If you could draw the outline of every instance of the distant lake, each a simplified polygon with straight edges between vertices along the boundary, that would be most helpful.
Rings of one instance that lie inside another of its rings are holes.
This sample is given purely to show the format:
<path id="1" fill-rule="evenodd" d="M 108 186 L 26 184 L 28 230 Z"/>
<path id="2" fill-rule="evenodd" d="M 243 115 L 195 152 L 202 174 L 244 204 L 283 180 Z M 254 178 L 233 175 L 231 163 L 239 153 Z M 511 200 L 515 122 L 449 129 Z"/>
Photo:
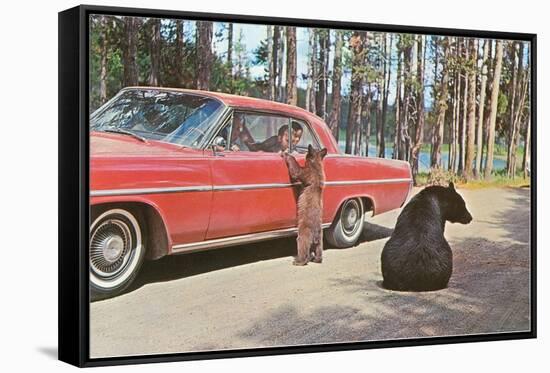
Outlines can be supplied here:
<path id="1" fill-rule="evenodd" d="M 427 151 L 421 151 L 419 161 L 419 172 L 428 172 L 430 168 L 430 153 Z M 506 168 L 506 160 L 498 158 L 494 158 L 493 163 L 493 170 L 498 170 Z M 448 167 L 449 155 L 447 151 L 442 151 L 442 162 L 445 169 Z M 369 157 L 377 157 L 376 144 L 370 144 L 368 153 Z M 385 157 L 391 159 L 393 152 L 393 148 L 385 148 Z M 345 149 L 345 141 L 339 141 L 339 148 L 343 153 Z"/>

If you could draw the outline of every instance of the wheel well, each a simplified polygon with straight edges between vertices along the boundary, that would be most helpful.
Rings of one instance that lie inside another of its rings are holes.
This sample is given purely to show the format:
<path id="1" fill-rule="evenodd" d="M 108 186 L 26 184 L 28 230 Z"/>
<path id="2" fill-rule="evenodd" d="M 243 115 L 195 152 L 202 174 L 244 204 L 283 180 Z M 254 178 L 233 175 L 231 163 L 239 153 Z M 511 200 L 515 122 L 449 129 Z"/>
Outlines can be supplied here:
<path id="1" fill-rule="evenodd" d="M 361 197 L 363 203 L 364 211 L 366 212 L 371 210 L 374 216 L 374 204 L 373 200 L 369 197 Z"/>
<path id="2" fill-rule="evenodd" d="M 125 203 L 110 203 L 95 205 L 91 206 L 91 224 L 96 217 L 103 212 L 115 208 L 120 208 L 128 210 L 135 215 L 145 232 L 145 238 L 146 259 L 151 260 L 155 260 L 165 256 L 168 252 L 168 235 L 162 218 L 155 208 L 145 203 L 133 202 L 127 202 Z"/>
<path id="3" fill-rule="evenodd" d="M 339 205 L 333 218 L 332 219 L 332 223 L 334 222 L 337 217 L 338 217 L 343 206 L 345 202 L 351 199 L 355 199 L 360 198 L 363 204 L 363 206 L 364 212 L 371 211 L 373 211 L 373 215 L 374 213 L 374 205 L 373 201 L 370 197 L 362 196 L 353 196 L 355 197 L 350 197 L 343 200 Z"/>

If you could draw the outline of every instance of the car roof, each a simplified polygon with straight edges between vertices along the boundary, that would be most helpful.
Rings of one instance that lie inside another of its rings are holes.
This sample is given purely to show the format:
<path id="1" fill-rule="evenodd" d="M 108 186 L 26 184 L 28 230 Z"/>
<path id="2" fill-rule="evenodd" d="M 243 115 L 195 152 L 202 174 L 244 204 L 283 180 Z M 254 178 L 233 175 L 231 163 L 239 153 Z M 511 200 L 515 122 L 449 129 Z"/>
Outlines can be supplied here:
<path id="1" fill-rule="evenodd" d="M 256 110 L 277 111 L 295 115 L 299 117 L 314 117 L 320 120 L 323 120 L 315 115 L 299 107 L 282 103 L 268 100 L 219 92 L 178 88 L 142 86 L 131 86 L 124 89 L 141 89 L 160 90 L 178 92 L 183 92 L 217 99 L 225 104 L 225 105 L 238 108 L 244 108 Z"/>
<path id="2" fill-rule="evenodd" d="M 324 146 L 328 148 L 330 152 L 339 153 L 338 145 L 335 140 L 330 134 L 327 124 L 319 117 L 313 113 L 299 107 L 269 100 L 210 91 L 178 88 L 143 86 L 124 87 L 124 90 L 129 89 L 141 89 L 158 90 L 176 92 L 180 92 L 212 98 L 220 101 L 227 106 L 239 109 L 255 110 L 259 111 L 279 113 L 307 121 L 313 127 Z"/>

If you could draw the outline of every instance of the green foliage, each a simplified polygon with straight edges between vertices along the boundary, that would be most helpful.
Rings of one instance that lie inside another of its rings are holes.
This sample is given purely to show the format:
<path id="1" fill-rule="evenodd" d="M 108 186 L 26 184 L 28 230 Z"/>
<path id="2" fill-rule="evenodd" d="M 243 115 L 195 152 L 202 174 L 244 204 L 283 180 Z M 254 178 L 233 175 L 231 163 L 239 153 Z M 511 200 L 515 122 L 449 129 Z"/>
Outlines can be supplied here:
<path id="1" fill-rule="evenodd" d="M 497 113 L 499 116 L 503 115 L 507 112 L 508 106 L 508 98 L 506 94 L 500 90 L 498 98 Z"/>

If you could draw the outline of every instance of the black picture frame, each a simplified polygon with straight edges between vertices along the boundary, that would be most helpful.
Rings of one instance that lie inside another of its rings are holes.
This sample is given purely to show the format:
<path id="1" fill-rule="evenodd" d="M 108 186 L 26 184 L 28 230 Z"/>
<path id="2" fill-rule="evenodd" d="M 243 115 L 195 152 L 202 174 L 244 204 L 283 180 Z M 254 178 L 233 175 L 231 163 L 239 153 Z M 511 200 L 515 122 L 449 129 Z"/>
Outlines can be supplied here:
<path id="1" fill-rule="evenodd" d="M 299 19 L 161 10 L 81 5 L 59 13 L 59 33 L 58 38 L 59 52 L 59 129 L 59 219 L 59 289 L 59 335 L 59 360 L 76 366 L 83 367 L 241 357 L 394 347 L 536 338 L 537 328 L 536 268 L 537 264 L 536 248 L 537 150 L 537 118 L 536 114 L 537 94 L 537 34 L 455 29 Z M 527 332 L 517 332 L 445 337 L 418 338 L 402 340 L 364 342 L 248 349 L 104 358 L 89 358 L 89 329 L 88 254 L 87 245 L 89 238 L 89 139 L 88 116 L 89 109 L 88 46 L 89 14 L 101 14 L 217 21 L 294 26 L 312 26 L 344 29 L 489 38 L 529 41 L 532 48 L 531 81 L 531 111 L 532 133 L 531 170 L 531 249 L 531 316 L 531 330 Z"/>

